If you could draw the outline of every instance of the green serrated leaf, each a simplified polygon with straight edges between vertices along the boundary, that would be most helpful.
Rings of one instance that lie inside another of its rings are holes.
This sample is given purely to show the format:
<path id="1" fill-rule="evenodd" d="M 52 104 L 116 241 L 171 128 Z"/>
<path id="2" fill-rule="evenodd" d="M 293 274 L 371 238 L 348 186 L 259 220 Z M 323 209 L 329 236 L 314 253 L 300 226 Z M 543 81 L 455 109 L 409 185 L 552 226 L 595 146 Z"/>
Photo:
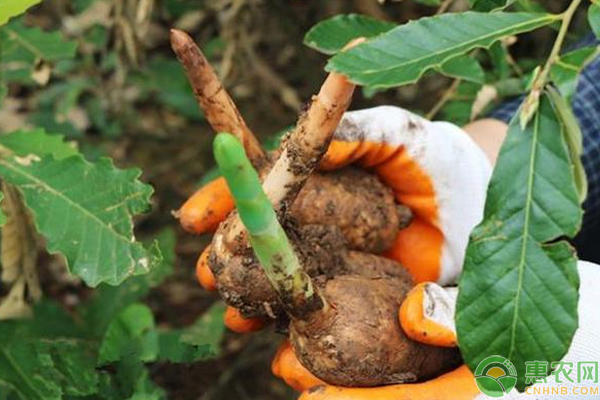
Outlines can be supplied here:
<path id="1" fill-rule="evenodd" d="M 588 13 L 588 20 L 591 27 L 593 31 L 597 38 L 600 38 L 600 4 L 593 3 L 589 6 Z"/>
<path id="2" fill-rule="evenodd" d="M 65 142 L 63 135 L 49 134 L 42 129 L 35 129 L 33 130 L 27 130 L 15 131 L 4 135 L 0 135 L 0 145 L 15 154 L 21 157 L 25 157 L 31 154 L 39 156 L 46 155 L 51 155 L 58 159 L 64 158 L 78 154 L 77 150 L 74 143 Z"/>
<path id="3" fill-rule="evenodd" d="M 5 24 L 10 18 L 17 16 L 24 13 L 27 9 L 40 2 L 42 0 L 0 0 L 0 26 Z"/>
<path id="4" fill-rule="evenodd" d="M 52 340 L 36 338 L 23 338 L 20 334 L 17 323 L 3 322 L 0 326 L 0 384 L 10 387 L 22 400 L 59 400 L 69 396 L 86 396 L 97 392 L 98 379 L 95 367 L 95 357 L 89 343 L 80 340 L 70 339 L 60 339 Z"/>
<path id="5" fill-rule="evenodd" d="M 24 158 L 6 157 L 0 160 L 0 175 L 8 182 L 18 187 L 23 194 L 27 206 L 32 210 L 38 230 L 47 238 L 49 252 L 60 253 L 65 256 L 71 272 L 82 278 L 91 287 L 103 282 L 116 286 L 129 276 L 147 273 L 160 257 L 156 248 L 147 249 L 134 238 L 132 217 L 148 210 L 152 188 L 138 181 L 139 170 L 118 170 L 109 159 L 103 159 L 92 165 L 79 155 L 57 160 L 50 156 L 29 156 Z"/>
<path id="6" fill-rule="evenodd" d="M 119 313 L 111 323 L 108 328 L 100 347 L 99 354 L 98 365 L 101 366 L 119 361 L 124 358 L 133 357 L 133 359 L 145 362 L 150 362 L 156 360 L 159 350 L 157 333 L 155 325 L 153 313 L 145 304 L 137 303 L 129 306 Z"/>
<path id="7" fill-rule="evenodd" d="M 159 358 L 164 361 L 183 363 L 193 362 L 218 356 L 220 352 L 220 343 L 225 332 L 224 320 L 225 306 L 221 301 L 214 305 L 199 319 L 192 325 L 183 329 L 160 332 L 159 336 L 160 348 Z"/>
<path id="8" fill-rule="evenodd" d="M 470 7 L 476 11 L 481 11 L 486 12 L 505 8 L 515 2 L 517 0 L 469 0 Z"/>
<path id="9" fill-rule="evenodd" d="M 598 54 L 598 47 L 585 47 L 570 52 L 563 55 L 551 66 L 551 77 L 553 82 L 558 88 L 561 94 L 564 96 L 568 103 L 570 103 L 576 91 L 578 80 L 581 72 L 589 62 L 593 60 Z"/>
<path id="10" fill-rule="evenodd" d="M 441 73 L 447 76 L 481 84 L 485 83 L 485 74 L 483 69 L 476 59 L 467 55 L 461 55 L 450 59 L 443 63 L 437 70 Z"/>
<path id="11" fill-rule="evenodd" d="M 346 15 L 339 15 L 321 22 L 310 29 L 304 37 L 304 44 L 307 46 L 326 54 L 333 54 L 339 51 L 353 39 L 360 37 L 371 38 L 397 27 L 397 24 L 379 20 L 367 16 L 356 14 L 350 14 Z"/>
<path id="12" fill-rule="evenodd" d="M 77 42 L 66 40 L 60 32 L 56 31 L 50 32 L 44 31 L 36 27 L 28 27 L 22 24 L 22 20 L 18 19 L 0 28 L 0 40 L 2 44 L 2 74 L 5 82 L 18 82 L 32 84 L 36 68 L 51 68 L 50 64 L 57 61 L 75 57 Z"/>
<path id="13" fill-rule="evenodd" d="M 459 344 L 464 360 L 473 371 L 486 356 L 501 355 L 512 361 L 517 369 L 519 391 L 525 388 L 525 362 L 534 360 L 551 362 L 561 360 L 567 351 L 578 325 L 577 307 L 579 282 L 574 251 L 562 237 L 573 237 L 579 230 L 583 217 L 561 119 L 546 92 L 540 98 L 539 108 L 526 128 L 522 130 L 518 115 L 511 122 L 508 135 L 503 144 L 488 190 L 483 222 L 472 232 L 461 279 L 456 318 Z"/>
<path id="14" fill-rule="evenodd" d="M 512 13 L 502 12 L 488 13 L 466 12 L 445 14 L 432 17 L 423 18 L 395 28 L 369 41 L 344 52 L 339 53 L 329 60 L 326 69 L 346 75 L 355 83 L 376 87 L 390 87 L 402 85 L 417 81 L 421 75 L 430 69 L 439 66 L 449 59 L 464 54 L 472 49 L 481 47 L 486 48 L 501 38 L 529 31 L 559 20 L 560 16 L 541 13 Z"/>

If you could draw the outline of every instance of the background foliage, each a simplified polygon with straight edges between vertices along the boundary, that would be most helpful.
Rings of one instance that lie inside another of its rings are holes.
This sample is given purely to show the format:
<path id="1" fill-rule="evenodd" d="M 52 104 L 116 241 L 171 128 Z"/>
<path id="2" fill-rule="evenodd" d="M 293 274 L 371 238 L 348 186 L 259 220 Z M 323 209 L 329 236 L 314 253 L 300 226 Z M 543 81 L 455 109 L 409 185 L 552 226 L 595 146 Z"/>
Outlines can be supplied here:
<path id="1" fill-rule="evenodd" d="M 0 399 L 26 398 L 185 399 L 195 398 L 290 399 L 293 393 L 267 373 L 277 337 L 227 335 L 221 321 L 224 306 L 196 285 L 194 271 L 195 258 L 208 240 L 183 234 L 170 214 L 199 184 L 213 163 L 209 152 L 212 135 L 196 105 L 189 86 L 168 45 L 168 28 L 175 26 L 189 31 L 214 63 L 251 126 L 266 140 L 292 123 L 303 102 L 316 91 L 327 69 L 340 70 L 367 84 L 354 102 L 353 108 L 395 103 L 430 117 L 462 124 L 486 113 L 505 98 L 525 92 L 534 68 L 545 60 L 557 32 L 556 18 L 541 13 L 563 11 L 566 1 L 501 0 L 337 1 L 272 2 L 257 0 L 211 0 L 200 2 L 181 0 L 44 0 L 0 0 L 0 175 L 3 181 L 2 274 L 0 316 L 12 319 L 0 321 Z M 494 14 L 496 29 L 477 30 L 480 15 L 442 15 L 440 24 L 470 26 L 451 43 L 466 55 L 458 56 L 432 37 L 426 42 L 440 44 L 435 56 L 408 63 L 398 44 L 422 36 L 431 20 L 421 20 L 391 31 L 397 24 L 444 11 L 490 11 L 508 6 L 521 15 Z M 553 78 L 567 99 L 573 94 L 578 71 L 596 52 L 595 47 L 566 51 L 552 70 Z M 598 6 L 578 16 L 568 39 L 573 42 L 590 27 L 600 30 Z M 371 37 L 387 32 L 368 45 L 330 59 L 317 51 L 333 55 L 356 33 Z M 372 70 L 371 61 L 378 48 L 398 55 L 397 59 Z M 384 73 L 394 68 L 399 72 L 392 75 Z"/>

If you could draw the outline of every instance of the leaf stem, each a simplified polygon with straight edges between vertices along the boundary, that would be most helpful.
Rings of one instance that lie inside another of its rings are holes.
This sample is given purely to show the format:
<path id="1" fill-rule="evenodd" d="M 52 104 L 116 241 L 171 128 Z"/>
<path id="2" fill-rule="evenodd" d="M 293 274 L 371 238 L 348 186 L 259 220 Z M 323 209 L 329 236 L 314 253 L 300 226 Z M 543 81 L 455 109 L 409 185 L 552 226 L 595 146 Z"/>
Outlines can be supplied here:
<path id="1" fill-rule="evenodd" d="M 532 87 L 533 90 L 541 90 L 547 82 L 551 68 L 558 58 L 568 31 L 568 29 L 576 11 L 582 0 L 573 0 L 567 9 L 562 13 L 561 18 L 562 22 L 556 39 L 550 54 L 542 70 L 536 79 Z"/>
<path id="2" fill-rule="evenodd" d="M 426 115 L 425 119 L 431 120 L 435 117 L 442 108 L 451 100 L 461 83 L 461 79 L 457 77 L 452 83 L 444 92 L 441 97 L 438 101 Z"/>
<path id="3" fill-rule="evenodd" d="M 544 88 L 548 82 L 552 66 L 558 59 L 571 22 L 576 11 L 582 0 L 573 0 L 567 9 L 559 17 L 562 22 L 556 39 L 550 54 L 543 68 L 537 74 L 531 86 L 531 90 L 523 102 L 519 116 L 521 128 L 524 129 L 525 127 L 533 117 L 539 106 L 539 98 Z"/>
<path id="4" fill-rule="evenodd" d="M 225 133 L 221 133 L 216 136 L 213 147 L 215 158 L 234 198 L 239 216 L 248 232 L 250 243 L 271 284 L 278 293 L 280 298 L 288 313 L 294 317 L 301 318 L 323 307 L 324 302 L 316 291 L 308 275 L 304 272 L 287 236 L 279 222 L 271 203 L 261 186 L 257 172 L 253 169 L 241 143 L 235 136 Z"/>

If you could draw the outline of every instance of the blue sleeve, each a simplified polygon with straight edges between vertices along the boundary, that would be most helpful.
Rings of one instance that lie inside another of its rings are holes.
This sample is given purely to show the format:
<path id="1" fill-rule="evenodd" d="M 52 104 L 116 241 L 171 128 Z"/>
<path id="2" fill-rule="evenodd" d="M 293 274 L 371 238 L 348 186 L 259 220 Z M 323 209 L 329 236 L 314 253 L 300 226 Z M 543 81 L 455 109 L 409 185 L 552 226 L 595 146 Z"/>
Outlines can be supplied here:
<path id="1" fill-rule="evenodd" d="M 581 74 L 573 101 L 574 112 L 582 129 L 584 150 L 582 158 L 589 184 L 589 192 L 588 197 L 584 204 L 585 213 L 584 220 L 584 230 L 600 224 L 600 56 L 587 66 Z M 489 116 L 506 122 L 510 121 L 520 105 L 522 97 L 505 102 L 492 112 Z"/>

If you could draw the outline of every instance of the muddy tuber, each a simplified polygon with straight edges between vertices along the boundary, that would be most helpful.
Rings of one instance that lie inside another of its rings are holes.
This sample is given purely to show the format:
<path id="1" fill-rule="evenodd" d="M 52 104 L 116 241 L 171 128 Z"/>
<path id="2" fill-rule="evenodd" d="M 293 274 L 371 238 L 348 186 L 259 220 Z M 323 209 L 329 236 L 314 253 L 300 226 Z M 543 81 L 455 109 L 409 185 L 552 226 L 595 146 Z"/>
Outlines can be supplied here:
<path id="1" fill-rule="evenodd" d="M 256 317 L 257 330 L 265 319 L 275 320 L 281 330 L 287 333 L 300 362 L 317 377 L 328 383 L 345 386 L 376 386 L 431 378 L 457 365 L 460 359 L 457 351 L 419 344 L 406 337 L 398 322 L 398 308 L 413 284 L 410 275 L 396 262 L 376 255 L 391 247 L 399 229 L 410 223 L 410 211 L 395 202 L 393 193 L 374 176 L 362 170 L 349 167 L 333 173 L 314 173 L 315 168 L 327 149 L 333 133 L 350 102 L 354 86 L 340 75 L 331 74 L 300 118 L 296 127 L 285 139 L 280 150 L 271 155 L 262 150 L 199 49 L 184 32 L 172 31 L 172 45 L 184 67 L 200 104 L 213 128 L 233 133 L 218 135 L 214 145 L 215 157 L 228 185 L 221 180 L 213 182 L 225 196 L 221 204 L 201 190 L 178 211 L 182 225 L 190 230 L 204 232 L 218 227 L 209 250 L 204 252 L 197 266 L 198 277 L 204 286 L 218 289 L 221 296 L 230 306 L 235 320 L 243 324 L 254 323 Z"/>

